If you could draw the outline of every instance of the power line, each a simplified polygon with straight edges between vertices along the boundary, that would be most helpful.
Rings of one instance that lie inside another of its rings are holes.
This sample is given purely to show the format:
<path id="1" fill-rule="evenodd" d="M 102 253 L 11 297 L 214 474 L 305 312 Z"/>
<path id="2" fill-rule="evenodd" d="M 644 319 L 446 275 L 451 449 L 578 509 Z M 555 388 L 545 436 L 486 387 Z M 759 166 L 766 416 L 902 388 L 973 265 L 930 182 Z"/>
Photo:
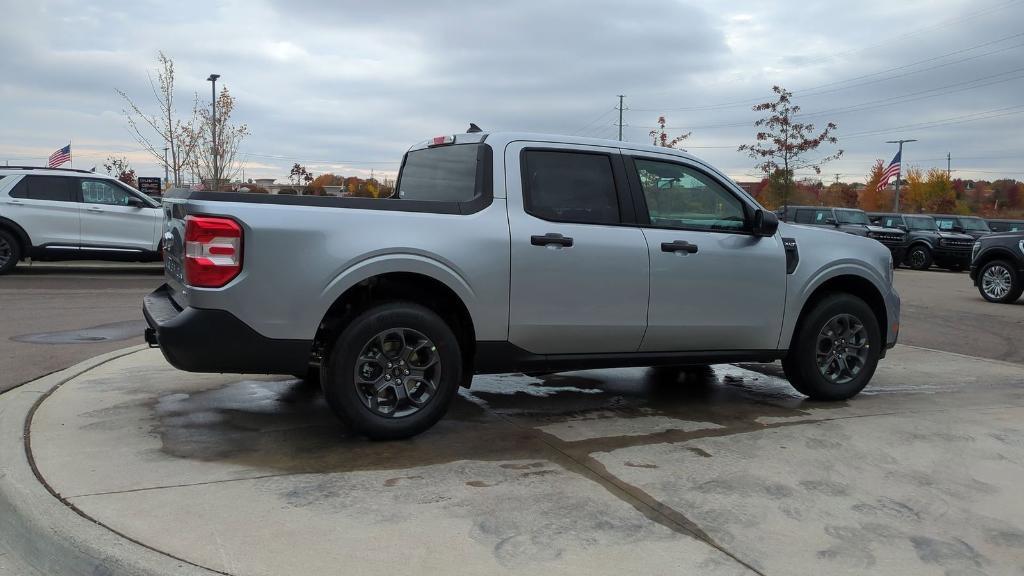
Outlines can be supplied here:
<path id="1" fill-rule="evenodd" d="M 858 83 L 833 89 L 825 90 L 821 89 L 848 83 L 913 67 L 922 64 L 932 62 L 988 46 L 1024 36 L 1024 32 L 1021 32 L 936 56 L 872 73 L 801 89 L 794 90 L 794 94 L 802 96 L 817 96 L 864 85 L 872 84 L 902 77 L 1002 52 L 1023 46 L 1024 43 L 1002 48 L 946 63 L 919 70 L 891 76 L 881 79 Z M 708 105 L 671 108 L 633 109 L 637 111 L 702 111 L 740 107 L 758 103 L 765 97 L 758 97 L 725 103 Z"/>

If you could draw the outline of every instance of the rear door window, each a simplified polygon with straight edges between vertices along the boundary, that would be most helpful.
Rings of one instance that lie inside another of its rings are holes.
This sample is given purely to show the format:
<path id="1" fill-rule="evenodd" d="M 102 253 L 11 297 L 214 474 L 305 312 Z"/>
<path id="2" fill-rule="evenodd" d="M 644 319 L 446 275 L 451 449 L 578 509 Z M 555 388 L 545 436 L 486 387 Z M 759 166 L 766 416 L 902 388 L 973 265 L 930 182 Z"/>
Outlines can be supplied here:
<path id="1" fill-rule="evenodd" d="M 560 222 L 599 224 L 619 224 L 620 218 L 617 193 L 611 158 L 608 154 L 563 151 L 527 150 L 524 154 L 523 170 L 525 211 L 539 218 Z"/>
<path id="2" fill-rule="evenodd" d="M 66 202 L 77 202 L 77 195 L 72 186 L 74 179 L 66 177 L 52 176 L 36 176 L 30 175 L 21 179 L 9 195 L 16 198 L 22 198 L 45 201 Z"/>

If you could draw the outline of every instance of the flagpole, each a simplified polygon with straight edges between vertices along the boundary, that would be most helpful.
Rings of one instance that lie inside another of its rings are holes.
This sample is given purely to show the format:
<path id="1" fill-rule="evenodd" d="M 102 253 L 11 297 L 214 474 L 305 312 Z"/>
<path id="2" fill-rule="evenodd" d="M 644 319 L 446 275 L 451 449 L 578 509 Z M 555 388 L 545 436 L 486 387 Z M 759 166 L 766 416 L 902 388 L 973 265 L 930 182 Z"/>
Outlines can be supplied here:
<path id="1" fill-rule="evenodd" d="M 902 166 L 903 161 L 902 156 L 902 148 L 904 143 L 912 142 L 916 142 L 916 139 L 901 139 L 894 141 L 888 141 L 885 143 L 896 143 L 899 147 L 898 155 L 900 159 L 900 163 L 898 167 L 897 177 L 895 185 L 894 204 L 894 213 L 900 213 L 900 185 Z"/>
<path id="2" fill-rule="evenodd" d="M 70 167 L 73 168 L 73 153 L 72 142 L 72 138 L 69 137 L 69 146 L 68 144 L 69 152 L 69 157 Z"/>

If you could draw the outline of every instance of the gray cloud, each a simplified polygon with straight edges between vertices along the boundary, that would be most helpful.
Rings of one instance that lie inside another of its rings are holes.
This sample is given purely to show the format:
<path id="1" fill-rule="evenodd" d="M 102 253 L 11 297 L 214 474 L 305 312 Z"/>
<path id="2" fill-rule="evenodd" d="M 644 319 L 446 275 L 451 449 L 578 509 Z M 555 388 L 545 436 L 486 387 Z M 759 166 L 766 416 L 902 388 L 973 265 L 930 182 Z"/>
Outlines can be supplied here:
<path id="1" fill-rule="evenodd" d="M 615 94 L 627 94 L 626 139 L 642 142 L 661 112 L 678 131 L 695 131 L 687 146 L 739 179 L 749 178 L 752 163 L 734 148 L 752 138 L 750 100 L 768 95 L 775 82 L 792 89 L 806 112 L 836 110 L 814 121 L 836 120 L 846 156 L 825 170 L 860 181 L 874 158 L 890 158 L 894 150 L 883 142 L 898 136 L 921 139 L 907 150 L 905 161 L 928 168 L 949 151 L 965 177 L 1024 176 L 1024 153 L 1019 140 L 1024 115 L 856 137 L 857 133 L 961 116 L 1020 104 L 1024 72 L 1001 76 L 996 84 L 860 110 L 850 107 L 1024 68 L 1024 36 L 966 50 L 1019 32 L 1024 2 L 958 3 L 865 1 L 860 3 L 731 1 L 711 3 L 664 0 L 483 3 L 450 0 L 383 2 L 288 0 L 206 2 L 187 0 L 180 2 L 5 2 L 5 34 L 0 37 L 0 160 L 37 162 L 73 136 L 79 165 L 96 164 L 108 153 L 128 152 L 143 174 L 157 173 L 126 132 L 115 87 L 147 102 L 147 74 L 160 48 L 176 59 L 181 110 L 187 111 L 195 92 L 208 99 L 207 74 L 217 71 L 238 99 L 236 117 L 253 132 L 243 149 L 253 154 L 247 175 L 283 177 L 294 160 L 340 171 L 393 169 L 407 145 L 436 134 L 462 130 L 471 120 L 487 128 L 613 136 Z M 931 62 L 874 76 L 880 71 L 932 58 Z M 914 74 L 919 69 L 968 58 L 972 59 Z M 961 54 L 933 59 L 961 49 Z"/>

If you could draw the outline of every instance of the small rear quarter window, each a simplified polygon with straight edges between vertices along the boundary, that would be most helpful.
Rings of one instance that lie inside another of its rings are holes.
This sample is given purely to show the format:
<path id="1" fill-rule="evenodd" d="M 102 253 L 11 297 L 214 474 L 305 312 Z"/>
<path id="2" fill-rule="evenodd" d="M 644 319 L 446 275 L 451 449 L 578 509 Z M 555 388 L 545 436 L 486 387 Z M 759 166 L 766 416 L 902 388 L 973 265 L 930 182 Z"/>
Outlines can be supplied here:
<path id="1" fill-rule="evenodd" d="M 397 198 L 407 200 L 454 202 L 466 202 L 472 200 L 477 194 L 478 164 L 480 160 L 481 144 L 450 145 L 411 151 L 407 155 L 399 178 Z"/>

